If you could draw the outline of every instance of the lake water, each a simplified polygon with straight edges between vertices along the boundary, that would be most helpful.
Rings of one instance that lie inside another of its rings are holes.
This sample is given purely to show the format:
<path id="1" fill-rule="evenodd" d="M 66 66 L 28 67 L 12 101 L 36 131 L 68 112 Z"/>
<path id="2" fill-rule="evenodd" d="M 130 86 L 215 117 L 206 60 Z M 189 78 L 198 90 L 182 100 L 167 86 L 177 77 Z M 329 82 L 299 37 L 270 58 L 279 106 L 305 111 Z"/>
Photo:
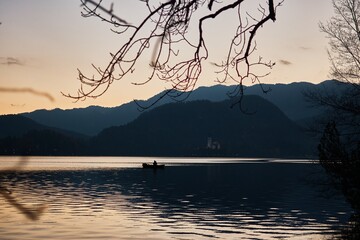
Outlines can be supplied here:
<path id="1" fill-rule="evenodd" d="M 22 158 L 0 157 L 0 239 L 170 239 L 331 239 L 338 234 L 351 215 L 351 209 L 339 193 L 327 196 L 333 192 L 324 184 L 325 174 L 317 164 L 306 161 L 255 159 L 155 159 L 160 163 L 166 163 L 165 169 L 154 170 L 141 168 L 141 162 L 151 162 L 155 158 L 75 157 L 40 157 Z"/>

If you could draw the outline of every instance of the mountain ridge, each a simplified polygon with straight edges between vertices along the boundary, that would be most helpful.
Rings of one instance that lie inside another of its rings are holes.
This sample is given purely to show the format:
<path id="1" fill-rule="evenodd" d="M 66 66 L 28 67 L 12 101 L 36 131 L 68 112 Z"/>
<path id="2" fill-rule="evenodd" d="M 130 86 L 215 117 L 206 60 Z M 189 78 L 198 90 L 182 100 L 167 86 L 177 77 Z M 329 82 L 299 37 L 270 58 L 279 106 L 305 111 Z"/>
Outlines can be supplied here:
<path id="1" fill-rule="evenodd" d="M 136 119 L 142 112 L 138 110 L 138 105 L 133 101 L 116 107 L 110 107 L 90 106 L 86 108 L 43 110 L 38 110 L 31 112 L 19 114 L 37 121 L 42 124 L 72 131 L 76 131 L 82 134 L 93 136 L 99 133 L 102 129 L 113 126 L 119 126 L 130 122 Z M 335 80 L 328 80 L 321 83 L 316 84 L 305 82 L 299 82 L 287 84 L 262 84 L 262 88 L 273 89 L 266 94 L 263 93 L 260 85 L 245 87 L 244 95 L 259 95 L 278 106 L 289 118 L 295 121 L 312 117 L 320 114 L 321 110 L 314 108 L 308 108 L 308 104 L 303 98 L 302 91 L 309 89 L 323 88 L 324 85 L 335 86 L 339 82 Z M 228 95 L 236 86 L 215 85 L 210 87 L 200 87 L 194 90 L 185 101 L 206 100 L 214 101 L 216 102 L 231 99 Z M 154 96 L 146 100 L 137 100 L 138 104 L 145 106 L 149 106 L 157 100 L 164 93 L 159 93 Z M 153 107 L 173 102 L 169 96 L 166 96 Z"/>

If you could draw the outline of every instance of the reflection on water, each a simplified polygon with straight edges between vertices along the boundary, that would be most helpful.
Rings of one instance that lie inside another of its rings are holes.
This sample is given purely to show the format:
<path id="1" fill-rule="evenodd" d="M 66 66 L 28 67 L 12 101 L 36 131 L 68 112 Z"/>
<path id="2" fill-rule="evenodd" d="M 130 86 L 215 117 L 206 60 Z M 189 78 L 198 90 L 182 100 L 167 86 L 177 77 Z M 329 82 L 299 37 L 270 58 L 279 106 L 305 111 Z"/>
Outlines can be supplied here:
<path id="1" fill-rule="evenodd" d="M 213 238 L 224 239 L 326 239 L 337 235 L 338 231 L 351 215 L 350 208 L 341 197 L 326 199 L 319 194 L 319 188 L 310 183 L 324 173 L 318 166 L 312 164 L 276 163 L 265 163 L 203 164 L 183 165 L 177 164 L 155 171 L 138 167 L 128 168 L 85 169 L 69 170 L 4 171 L 0 172 L 1 187 L 12 190 L 11 196 L 17 199 L 19 203 L 26 207 L 47 206 L 46 211 L 38 221 L 32 221 L 26 218 L 4 198 L 0 197 L 0 239 L 132 239 L 209 239 Z"/>

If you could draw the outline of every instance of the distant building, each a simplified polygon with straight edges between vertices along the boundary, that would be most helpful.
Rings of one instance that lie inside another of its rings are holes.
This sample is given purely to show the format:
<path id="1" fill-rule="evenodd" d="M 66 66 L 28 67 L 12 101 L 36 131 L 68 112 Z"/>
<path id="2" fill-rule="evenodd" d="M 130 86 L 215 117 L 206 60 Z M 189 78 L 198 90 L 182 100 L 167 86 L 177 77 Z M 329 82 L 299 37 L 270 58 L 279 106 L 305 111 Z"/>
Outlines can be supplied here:
<path id="1" fill-rule="evenodd" d="M 216 150 L 220 150 L 221 148 L 221 146 L 219 142 L 214 140 L 210 137 L 208 137 L 207 144 L 207 149 Z"/>

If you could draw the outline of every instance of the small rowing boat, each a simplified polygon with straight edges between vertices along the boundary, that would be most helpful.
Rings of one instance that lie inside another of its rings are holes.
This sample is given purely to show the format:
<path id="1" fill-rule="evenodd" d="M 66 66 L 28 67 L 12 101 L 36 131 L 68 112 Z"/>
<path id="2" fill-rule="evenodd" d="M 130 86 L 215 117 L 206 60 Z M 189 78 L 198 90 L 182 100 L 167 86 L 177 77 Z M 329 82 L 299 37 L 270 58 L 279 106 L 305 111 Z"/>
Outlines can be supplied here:
<path id="1" fill-rule="evenodd" d="M 152 169 L 162 169 L 166 166 L 163 164 L 154 164 L 144 163 L 142 164 L 143 168 Z"/>

